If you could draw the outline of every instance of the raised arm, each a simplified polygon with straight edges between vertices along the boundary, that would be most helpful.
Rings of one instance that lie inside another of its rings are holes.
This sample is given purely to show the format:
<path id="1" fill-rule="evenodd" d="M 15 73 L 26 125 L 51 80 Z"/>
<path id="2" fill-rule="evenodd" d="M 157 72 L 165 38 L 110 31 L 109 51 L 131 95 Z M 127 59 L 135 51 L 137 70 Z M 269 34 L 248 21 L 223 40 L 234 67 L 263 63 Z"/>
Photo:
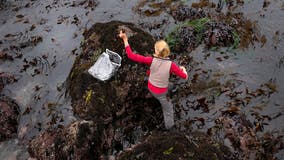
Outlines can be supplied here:
<path id="1" fill-rule="evenodd" d="M 128 41 L 128 38 L 125 32 L 121 30 L 120 31 L 119 36 L 123 41 L 126 48 L 129 44 Z"/>
<path id="2" fill-rule="evenodd" d="M 120 31 L 119 37 L 123 39 L 121 40 L 123 40 L 126 52 L 128 58 L 134 61 L 148 65 L 151 65 L 153 57 L 152 59 L 152 57 L 148 57 L 141 55 L 133 53 L 131 48 L 128 42 L 128 38 L 126 34 L 122 31 Z"/>

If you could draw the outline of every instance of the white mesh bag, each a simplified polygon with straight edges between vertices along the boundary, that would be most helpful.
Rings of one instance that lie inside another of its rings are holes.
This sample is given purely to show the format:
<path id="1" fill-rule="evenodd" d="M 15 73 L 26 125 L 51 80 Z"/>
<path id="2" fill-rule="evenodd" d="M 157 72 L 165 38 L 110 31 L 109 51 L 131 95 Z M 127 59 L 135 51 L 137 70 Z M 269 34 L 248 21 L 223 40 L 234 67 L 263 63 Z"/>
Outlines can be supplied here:
<path id="1" fill-rule="evenodd" d="M 106 49 L 106 52 L 103 52 L 99 57 L 95 63 L 94 65 L 89 68 L 88 73 L 92 75 L 94 77 L 102 81 L 108 80 L 109 79 L 116 73 L 118 69 L 121 65 L 121 59 L 120 55 L 115 52 Z"/>

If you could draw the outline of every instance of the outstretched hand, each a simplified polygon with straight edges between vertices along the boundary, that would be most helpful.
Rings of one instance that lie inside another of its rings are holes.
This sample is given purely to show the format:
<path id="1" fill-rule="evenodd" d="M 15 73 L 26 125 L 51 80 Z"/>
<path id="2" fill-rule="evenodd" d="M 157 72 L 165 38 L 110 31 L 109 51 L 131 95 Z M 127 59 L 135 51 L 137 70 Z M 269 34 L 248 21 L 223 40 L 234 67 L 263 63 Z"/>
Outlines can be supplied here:
<path id="1" fill-rule="evenodd" d="M 126 34 L 123 30 L 120 30 L 120 32 L 118 36 L 124 40 L 122 41 L 124 41 L 128 40 L 128 38 Z"/>
<path id="2" fill-rule="evenodd" d="M 126 34 L 123 30 L 120 30 L 120 32 L 118 36 L 123 40 L 125 46 L 128 46 L 128 38 Z"/>
<path id="3" fill-rule="evenodd" d="M 187 76 L 186 79 L 188 78 L 188 75 L 185 67 L 184 66 L 180 66 L 180 68 L 186 75 Z"/>

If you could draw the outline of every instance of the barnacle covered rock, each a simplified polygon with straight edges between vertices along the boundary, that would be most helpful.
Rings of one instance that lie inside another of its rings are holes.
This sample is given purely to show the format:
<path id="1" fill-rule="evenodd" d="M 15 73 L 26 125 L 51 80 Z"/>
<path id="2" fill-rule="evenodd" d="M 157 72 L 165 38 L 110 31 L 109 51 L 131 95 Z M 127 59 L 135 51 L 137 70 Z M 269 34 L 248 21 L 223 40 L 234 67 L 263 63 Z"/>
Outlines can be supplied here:
<path id="1" fill-rule="evenodd" d="M 210 47 L 213 46 L 225 47 L 230 46 L 234 43 L 234 29 L 229 25 L 225 23 L 221 22 L 211 22 L 204 25 L 206 26 L 206 30 L 204 34 L 204 40 L 206 45 Z"/>
<path id="2" fill-rule="evenodd" d="M 187 6 L 182 5 L 178 5 L 178 6 L 173 8 L 170 13 L 173 17 L 175 20 L 180 21 L 191 20 L 203 18 L 207 16 L 206 12 L 203 9 L 199 8 L 191 8 Z"/>

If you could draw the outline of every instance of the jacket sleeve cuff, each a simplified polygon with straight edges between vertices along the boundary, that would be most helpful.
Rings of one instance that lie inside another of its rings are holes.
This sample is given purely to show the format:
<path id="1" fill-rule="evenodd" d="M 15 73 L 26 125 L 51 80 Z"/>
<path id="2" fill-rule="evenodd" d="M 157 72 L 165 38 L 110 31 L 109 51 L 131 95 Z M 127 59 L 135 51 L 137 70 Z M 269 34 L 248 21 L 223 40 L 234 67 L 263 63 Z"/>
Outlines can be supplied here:
<path id="1" fill-rule="evenodd" d="M 127 41 L 125 44 L 124 42 L 125 48 L 129 46 L 129 43 Z"/>

